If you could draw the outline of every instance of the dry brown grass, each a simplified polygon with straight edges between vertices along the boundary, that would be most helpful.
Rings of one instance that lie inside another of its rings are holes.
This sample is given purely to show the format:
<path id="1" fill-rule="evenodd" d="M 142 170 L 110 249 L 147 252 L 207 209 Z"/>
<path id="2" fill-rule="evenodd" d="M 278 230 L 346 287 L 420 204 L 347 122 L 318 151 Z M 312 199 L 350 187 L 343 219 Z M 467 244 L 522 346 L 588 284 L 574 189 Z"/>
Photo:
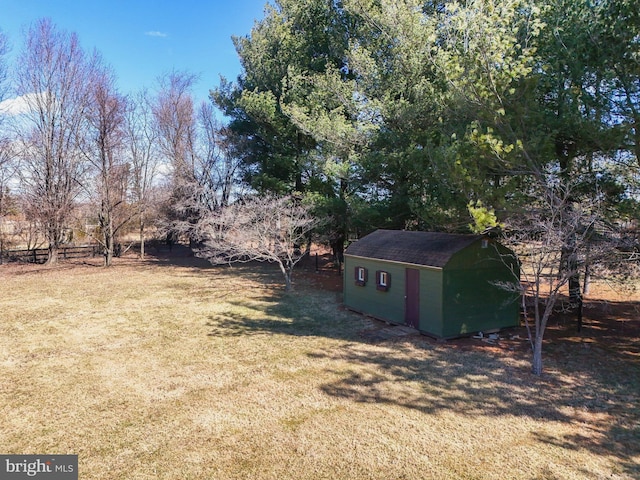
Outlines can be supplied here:
<path id="1" fill-rule="evenodd" d="M 336 293 L 313 289 L 301 281 L 293 294 L 282 295 L 278 272 L 260 267 L 209 268 L 121 259 L 111 270 L 83 264 L 57 268 L 0 266 L 3 287 L 0 296 L 0 453 L 78 453 L 81 479 L 507 479 L 631 479 L 640 476 L 639 358 L 632 347 L 628 356 L 615 356 L 610 365 L 597 364 L 593 357 L 577 349 L 570 366 L 551 359 L 548 376 L 540 380 L 529 375 L 528 354 L 522 349 L 461 348 L 454 342 L 439 344 L 419 335 L 375 344 L 365 342 L 358 333 L 373 326 L 372 321 L 340 309 Z"/>

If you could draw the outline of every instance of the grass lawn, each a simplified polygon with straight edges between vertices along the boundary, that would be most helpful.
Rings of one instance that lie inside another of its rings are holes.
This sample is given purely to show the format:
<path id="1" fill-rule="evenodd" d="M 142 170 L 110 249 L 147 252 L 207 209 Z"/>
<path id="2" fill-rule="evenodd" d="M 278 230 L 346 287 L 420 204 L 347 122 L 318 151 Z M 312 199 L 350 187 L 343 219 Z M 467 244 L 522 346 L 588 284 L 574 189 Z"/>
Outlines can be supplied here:
<path id="1" fill-rule="evenodd" d="M 538 379 L 529 373 L 529 353 L 524 339 L 504 343 L 500 348 L 472 340 L 439 343 L 419 334 L 371 343 L 360 332 L 380 326 L 377 322 L 341 309 L 339 295 L 299 277 L 294 293 L 284 294 L 277 269 L 253 266 L 212 268 L 167 262 L 118 259 L 110 270 L 84 263 L 51 268 L 40 266 L 0 266 L 0 453 L 33 454 L 79 454 L 80 479 L 587 479 L 640 479 L 640 342 L 637 336 L 614 348 L 565 338 L 549 345 L 545 376 Z"/>

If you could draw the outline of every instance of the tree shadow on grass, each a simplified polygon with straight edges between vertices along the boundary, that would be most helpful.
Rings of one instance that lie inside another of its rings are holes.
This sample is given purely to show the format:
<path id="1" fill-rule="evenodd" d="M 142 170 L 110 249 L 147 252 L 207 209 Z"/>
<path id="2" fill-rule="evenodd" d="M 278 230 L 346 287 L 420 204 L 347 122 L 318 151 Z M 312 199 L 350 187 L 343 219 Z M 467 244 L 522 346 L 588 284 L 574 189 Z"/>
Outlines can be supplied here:
<path id="1" fill-rule="evenodd" d="M 159 241 L 148 242 L 145 253 L 145 258 L 159 265 L 167 266 L 190 267 L 197 269 L 209 269 L 214 267 L 210 262 L 205 259 L 195 255 L 189 246 L 182 244 L 175 244 L 169 245 Z"/>
<path id="2" fill-rule="evenodd" d="M 328 292 L 316 292 L 309 294 L 300 291 L 285 293 L 277 287 L 273 289 L 258 289 L 252 297 L 245 300 L 239 300 L 231 294 L 227 299 L 227 307 L 224 312 L 213 314 L 208 317 L 207 325 L 210 329 L 209 336 L 217 336 L 272 335 L 311 336 L 361 342 L 358 326 L 363 328 L 370 323 L 368 320 L 339 308 L 336 295 Z M 263 280 L 268 286 L 268 273 Z"/>
<path id="3" fill-rule="evenodd" d="M 592 369 L 587 361 L 582 369 L 576 368 L 570 372 L 558 369 L 557 365 L 549 365 L 553 372 L 542 378 L 535 377 L 528 372 L 528 358 L 519 361 L 486 351 L 465 351 L 447 346 L 431 345 L 418 350 L 413 342 L 401 343 L 395 342 L 390 350 L 379 352 L 349 348 L 339 353 L 339 358 L 364 367 L 367 373 L 356 371 L 322 387 L 323 391 L 330 395 L 359 402 L 389 403 L 431 414 L 445 409 L 468 415 L 513 416 L 568 423 L 588 424 L 591 429 L 588 436 L 578 435 L 562 437 L 552 437 L 539 432 L 531 433 L 540 441 L 561 446 L 568 449 L 586 449 L 600 455 L 615 455 L 622 465 L 635 479 L 640 472 L 636 457 L 640 454 L 640 397 L 637 392 L 640 370 L 637 365 L 627 368 L 617 375 Z M 315 353 L 316 358 L 332 357 L 333 353 Z"/>
<path id="4" fill-rule="evenodd" d="M 210 316 L 207 323 L 212 336 L 270 335 L 313 336 L 344 340 L 332 351 L 316 351 L 306 355 L 319 360 L 353 365 L 352 369 L 337 368 L 333 373 L 337 380 L 322 385 L 321 390 L 328 395 L 356 402 L 389 404 L 430 414 L 442 411 L 452 411 L 472 416 L 513 416 L 580 425 L 584 434 L 552 436 L 543 432 L 530 432 L 537 441 L 573 450 L 587 450 L 602 456 L 615 456 L 622 471 L 635 478 L 640 478 L 640 466 L 636 463 L 640 450 L 640 357 L 634 353 L 638 351 L 638 338 L 632 338 L 616 352 L 556 337 L 545 352 L 547 374 L 540 378 L 530 374 L 530 355 L 524 338 L 514 350 L 490 348 L 480 342 L 474 345 L 469 339 L 439 343 L 423 336 L 416 335 L 370 344 L 362 335 L 362 331 L 371 327 L 372 320 L 340 308 L 334 292 L 300 291 L 285 295 L 280 291 L 263 292 L 256 298 L 232 301 L 228 311 Z"/>

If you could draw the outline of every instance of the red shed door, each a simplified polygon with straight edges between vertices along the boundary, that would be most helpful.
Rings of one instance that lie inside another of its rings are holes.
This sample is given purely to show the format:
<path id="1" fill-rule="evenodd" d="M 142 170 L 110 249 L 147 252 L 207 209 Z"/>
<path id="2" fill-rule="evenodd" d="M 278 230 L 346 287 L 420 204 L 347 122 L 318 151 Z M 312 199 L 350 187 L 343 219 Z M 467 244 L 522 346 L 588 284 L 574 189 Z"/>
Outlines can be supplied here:
<path id="1" fill-rule="evenodd" d="M 420 294 L 419 296 L 420 288 L 420 273 L 418 269 L 407 268 L 405 276 L 406 276 L 405 311 L 405 324 L 412 327 L 417 328 L 419 327 L 419 304 Z"/>

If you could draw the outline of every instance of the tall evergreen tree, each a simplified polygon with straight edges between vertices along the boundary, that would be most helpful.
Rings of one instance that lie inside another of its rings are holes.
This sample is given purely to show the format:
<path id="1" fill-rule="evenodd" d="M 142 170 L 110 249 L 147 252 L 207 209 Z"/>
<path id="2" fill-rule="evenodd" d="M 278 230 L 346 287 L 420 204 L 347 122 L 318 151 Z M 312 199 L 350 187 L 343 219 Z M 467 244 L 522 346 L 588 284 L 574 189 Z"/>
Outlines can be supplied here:
<path id="1" fill-rule="evenodd" d="M 344 142 L 341 148 L 324 137 L 331 127 L 319 132 L 320 122 L 318 106 L 323 100 L 321 90 L 315 87 L 323 80 L 326 87 L 336 73 L 341 77 L 348 76 L 348 66 L 344 63 L 348 39 L 348 20 L 343 14 L 340 2 L 313 0 L 298 1 L 282 0 L 267 8 L 265 18 L 256 24 L 249 36 L 233 39 L 244 70 L 235 83 L 223 81 L 220 87 L 212 92 L 212 97 L 216 103 L 231 120 L 229 128 L 243 158 L 244 179 L 257 191 L 284 194 L 296 191 L 314 195 L 320 208 L 333 218 L 327 225 L 327 235 L 339 259 L 344 246 L 348 221 L 348 186 L 343 177 L 348 164 L 344 157 Z M 297 108 L 300 98 L 313 100 L 313 108 L 305 101 L 303 109 Z M 345 113 L 334 115 L 333 119 L 346 118 Z M 329 105 L 338 105 L 333 100 Z"/>

